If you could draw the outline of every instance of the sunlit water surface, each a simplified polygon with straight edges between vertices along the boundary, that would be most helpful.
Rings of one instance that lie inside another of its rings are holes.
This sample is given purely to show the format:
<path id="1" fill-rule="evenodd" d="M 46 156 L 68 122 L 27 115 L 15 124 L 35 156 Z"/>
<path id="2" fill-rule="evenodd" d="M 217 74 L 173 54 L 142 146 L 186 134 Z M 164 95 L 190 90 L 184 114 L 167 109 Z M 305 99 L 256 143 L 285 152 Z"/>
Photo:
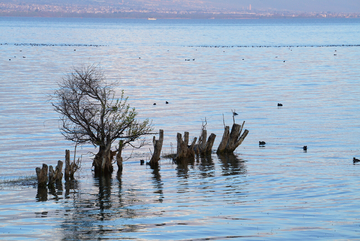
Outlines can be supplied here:
<path id="1" fill-rule="evenodd" d="M 235 239 L 254 240 L 357 239 L 360 234 L 360 166 L 352 164 L 352 157 L 359 157 L 360 115 L 360 20 L 343 19 L 263 20 L 156 20 L 48 19 L 0 18 L 0 141 L 1 149 L 0 172 L 0 240 L 83 240 L 104 239 L 165 240 L 218 240 Z M 63 183 L 62 189 L 39 191 L 36 186 L 26 181 L 12 185 L 9 180 L 35 175 L 35 168 L 45 163 L 51 166 L 64 159 L 65 149 L 74 150 L 73 144 L 64 140 L 59 131 L 58 115 L 52 110 L 50 95 L 57 87 L 57 83 L 71 68 L 94 63 L 100 65 L 109 80 L 116 80 L 129 98 L 129 103 L 138 110 L 140 119 L 152 119 L 155 130 L 164 129 L 165 135 L 163 154 L 174 153 L 176 145 L 176 133 L 190 132 L 192 138 L 199 135 L 202 123 L 206 118 L 208 132 L 217 134 L 214 150 L 221 140 L 224 124 L 233 125 L 231 110 L 237 111 L 236 121 L 244 125 L 251 132 L 233 156 L 220 157 L 215 154 L 184 165 L 177 165 L 163 157 L 159 171 L 140 165 L 138 160 L 151 158 L 152 145 L 134 151 L 127 149 L 124 154 L 125 162 L 123 175 L 118 176 L 115 171 L 111 179 L 94 179 L 91 170 L 91 159 L 95 149 L 90 146 L 78 148 L 77 154 L 82 156 L 82 167 L 73 183 Z M 266 147 L 259 147 L 259 140 L 267 142 Z M 308 145 L 307 153 L 301 148 Z"/>

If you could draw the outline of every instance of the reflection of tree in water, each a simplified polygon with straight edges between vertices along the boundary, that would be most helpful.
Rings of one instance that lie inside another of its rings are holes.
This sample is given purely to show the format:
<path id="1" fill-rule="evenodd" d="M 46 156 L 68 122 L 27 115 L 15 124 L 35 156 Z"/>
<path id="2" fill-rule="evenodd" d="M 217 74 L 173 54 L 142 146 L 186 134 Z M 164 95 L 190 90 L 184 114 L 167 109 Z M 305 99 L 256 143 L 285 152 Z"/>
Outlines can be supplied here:
<path id="1" fill-rule="evenodd" d="M 99 191 L 97 203 L 94 205 L 98 207 L 100 212 L 99 211 L 98 217 L 101 221 L 105 220 L 110 217 L 106 217 L 107 213 L 106 210 L 110 209 L 112 206 L 111 198 L 111 194 L 112 178 L 106 175 L 96 178 L 99 181 L 95 183 L 95 186 L 99 188 Z"/>
<path id="2" fill-rule="evenodd" d="M 147 207 L 146 202 L 157 203 L 162 203 L 164 199 L 164 183 L 162 179 L 160 168 L 151 169 L 151 181 L 146 183 L 147 188 L 134 188 L 124 187 L 125 176 L 119 173 L 116 178 L 107 177 L 94 178 L 94 184 L 80 187 L 80 184 L 86 185 L 86 183 L 74 181 L 65 183 L 64 190 L 59 188 L 56 192 L 50 191 L 46 191 L 44 196 L 38 193 L 37 200 L 48 200 L 47 195 L 52 195 L 56 201 L 62 194 L 65 198 L 61 203 L 65 208 L 56 211 L 62 222 L 59 229 L 62 231 L 63 240 L 102 239 L 112 237 L 126 237 L 126 232 L 136 233 L 144 230 L 144 225 L 138 224 L 130 224 L 135 220 L 144 218 L 147 216 L 157 216 L 156 211 Z M 174 179 L 179 183 L 176 187 L 178 195 L 183 196 L 181 193 L 188 193 L 192 191 L 193 185 L 197 185 L 201 179 L 201 185 L 196 188 L 204 196 L 200 197 L 205 201 L 212 196 L 214 192 L 219 192 L 224 199 L 232 202 L 234 198 L 238 199 L 242 189 L 243 178 L 237 178 L 236 175 L 246 174 L 246 169 L 243 161 L 234 155 L 219 155 L 216 166 L 212 155 L 207 156 L 200 156 L 196 161 L 192 161 L 177 163 L 175 172 L 178 178 Z M 220 188 L 214 184 L 216 174 L 224 176 L 234 175 L 230 185 L 226 184 L 226 187 Z M 130 185 L 138 186 L 144 184 L 131 181 Z M 40 213 L 39 218 L 49 214 Z M 215 169 L 219 169 L 217 173 Z"/>
<path id="3" fill-rule="evenodd" d="M 236 155 L 232 154 L 228 154 L 224 155 L 222 154 L 218 154 L 218 158 L 222 165 L 222 175 L 226 176 L 233 175 L 246 174 L 247 171 L 243 160 L 238 158 Z"/>
<path id="4" fill-rule="evenodd" d="M 93 240 L 102 238 L 106 235 L 111 235 L 112 233 L 131 232 L 136 232 L 140 227 L 135 225 L 115 226 L 112 221 L 118 220 L 119 218 L 130 219 L 136 218 L 140 214 L 137 214 L 136 210 L 131 208 L 132 204 L 137 204 L 139 201 L 134 193 L 129 193 L 128 190 L 126 196 L 122 190 L 122 181 L 121 174 L 118 173 L 117 180 L 110 177 L 104 177 L 94 178 L 94 185 L 98 190 L 98 192 L 92 193 L 81 193 L 80 189 L 73 192 L 78 194 L 73 196 L 66 204 L 64 218 L 61 228 L 63 232 L 63 240 L 77 240 L 88 239 Z M 118 190 L 117 195 L 112 194 L 112 187 Z"/>

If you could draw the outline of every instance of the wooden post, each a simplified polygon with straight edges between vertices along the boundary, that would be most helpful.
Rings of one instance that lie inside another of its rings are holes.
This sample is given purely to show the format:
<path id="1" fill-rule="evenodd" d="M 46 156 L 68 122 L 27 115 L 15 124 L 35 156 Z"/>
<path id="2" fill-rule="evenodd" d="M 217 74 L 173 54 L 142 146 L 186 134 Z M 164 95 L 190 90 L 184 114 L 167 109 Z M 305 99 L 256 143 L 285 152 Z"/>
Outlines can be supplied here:
<path id="1" fill-rule="evenodd" d="M 221 141 L 217 150 L 217 153 L 221 152 L 225 152 L 224 151 L 228 142 L 229 136 L 230 135 L 229 130 L 229 126 L 226 126 L 224 130 L 223 136 Z"/>
<path id="2" fill-rule="evenodd" d="M 119 146 L 119 149 L 116 155 L 116 160 L 118 168 L 118 173 L 121 172 L 122 172 L 123 168 L 123 159 L 121 155 L 122 151 L 122 147 L 120 148 Z"/>
<path id="3" fill-rule="evenodd" d="M 65 179 L 69 179 L 71 170 L 70 163 L 70 150 L 65 150 Z"/>
<path id="4" fill-rule="evenodd" d="M 160 159 L 161 152 L 163 143 L 163 131 L 161 128 L 159 131 L 159 140 L 156 140 L 156 138 L 154 135 L 153 140 L 154 151 L 151 159 L 150 160 L 150 164 L 151 168 L 155 168 L 158 167 L 158 162 Z"/>
<path id="5" fill-rule="evenodd" d="M 49 168 L 49 175 L 48 184 L 49 188 L 53 188 L 54 186 L 54 173 L 55 173 L 52 165 L 50 165 Z"/>
<path id="6" fill-rule="evenodd" d="M 211 153 L 212 149 L 216 136 L 213 132 L 209 137 L 206 144 L 205 150 L 205 154 L 210 153 Z"/>
<path id="7" fill-rule="evenodd" d="M 66 150 L 65 153 L 65 178 L 66 180 L 70 179 L 74 179 L 74 173 L 78 170 L 78 166 L 76 165 L 75 160 L 72 164 L 70 161 L 70 150 Z"/>
<path id="8" fill-rule="evenodd" d="M 225 126 L 223 137 L 221 142 L 217 150 L 217 153 L 233 153 L 234 150 L 241 144 L 248 134 L 249 132 L 246 128 L 242 134 L 241 133 L 245 124 L 245 120 L 242 125 L 237 124 L 233 124 L 231 132 L 229 132 L 229 126 Z"/>
<path id="9" fill-rule="evenodd" d="M 62 170 L 63 166 L 63 162 L 59 160 L 55 170 L 54 177 L 55 182 L 61 182 L 62 180 L 63 175 Z"/>
<path id="10" fill-rule="evenodd" d="M 42 168 L 37 167 L 36 170 L 37 178 L 38 182 L 38 186 L 41 187 L 46 187 L 48 180 L 48 166 L 45 164 L 44 163 Z"/>
<path id="11" fill-rule="evenodd" d="M 122 151 L 124 147 L 123 140 L 120 140 L 119 142 L 119 146 L 118 150 L 116 154 L 116 160 L 118 168 L 118 173 L 121 173 L 123 169 L 123 164 Z M 112 161 L 112 156 L 111 159 Z"/>
<path id="12" fill-rule="evenodd" d="M 49 167 L 49 175 L 48 186 L 51 188 L 53 188 L 54 183 L 58 183 L 57 184 L 61 183 L 63 175 L 62 171 L 63 163 L 62 161 L 58 161 L 58 166 L 57 164 L 55 171 L 51 165 Z"/>
<path id="13" fill-rule="evenodd" d="M 209 137 L 208 140 L 206 140 L 207 136 L 207 131 L 204 129 L 203 129 L 198 141 L 198 145 L 197 143 L 194 147 L 195 152 L 198 154 L 207 154 L 211 153 L 212 148 L 216 137 L 216 135 L 212 133 Z"/>
<path id="14" fill-rule="evenodd" d="M 195 158 L 195 154 L 194 147 L 197 139 L 196 136 L 191 144 L 192 145 L 188 145 L 189 139 L 189 132 L 185 132 L 184 135 L 184 140 L 182 139 L 182 135 L 179 133 L 177 133 L 177 154 L 175 158 L 176 161 L 190 160 L 193 161 Z"/>

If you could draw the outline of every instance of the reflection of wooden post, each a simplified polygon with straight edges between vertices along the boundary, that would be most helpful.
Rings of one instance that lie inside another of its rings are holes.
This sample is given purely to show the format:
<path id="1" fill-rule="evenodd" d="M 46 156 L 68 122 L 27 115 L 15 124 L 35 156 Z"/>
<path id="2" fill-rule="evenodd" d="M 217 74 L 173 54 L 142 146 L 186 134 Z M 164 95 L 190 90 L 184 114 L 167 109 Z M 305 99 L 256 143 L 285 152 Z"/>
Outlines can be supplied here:
<path id="1" fill-rule="evenodd" d="M 208 140 L 206 140 L 207 136 L 207 131 L 204 129 L 203 128 L 200 138 L 199 136 L 198 145 L 197 143 L 194 147 L 195 152 L 198 154 L 206 154 L 211 153 L 212 148 L 216 137 L 216 135 L 212 133 L 209 137 Z"/>
<path id="2" fill-rule="evenodd" d="M 160 159 L 161 152 L 163 143 L 163 131 L 161 128 L 159 131 L 159 140 L 156 140 L 156 139 L 155 135 L 153 138 L 154 152 L 150 161 L 150 166 L 153 167 L 153 168 L 158 166 L 158 162 Z"/>
<path id="3" fill-rule="evenodd" d="M 194 148 L 197 138 L 195 137 L 191 145 L 188 145 L 189 139 L 189 132 L 185 132 L 184 135 L 184 140 L 182 139 L 182 135 L 179 133 L 177 133 L 177 154 L 175 158 L 176 161 L 181 161 L 186 159 L 189 160 L 194 160 L 195 156 Z"/>
<path id="4" fill-rule="evenodd" d="M 37 201 L 47 201 L 48 199 L 48 187 L 47 189 L 46 185 L 44 186 L 38 186 L 37 190 L 37 194 L 36 197 Z"/>
<path id="5" fill-rule="evenodd" d="M 231 153 L 241 144 L 248 134 L 249 132 L 246 128 L 242 134 L 241 133 L 245 124 L 245 120 L 242 125 L 237 124 L 233 124 L 231 132 L 229 132 L 229 126 L 225 126 L 223 137 L 221 142 L 217 150 L 217 153 Z"/>
<path id="6" fill-rule="evenodd" d="M 42 168 L 37 167 L 36 170 L 37 178 L 38 182 L 38 186 L 41 187 L 45 187 L 47 185 L 48 177 L 48 166 L 45 164 L 44 163 Z"/>

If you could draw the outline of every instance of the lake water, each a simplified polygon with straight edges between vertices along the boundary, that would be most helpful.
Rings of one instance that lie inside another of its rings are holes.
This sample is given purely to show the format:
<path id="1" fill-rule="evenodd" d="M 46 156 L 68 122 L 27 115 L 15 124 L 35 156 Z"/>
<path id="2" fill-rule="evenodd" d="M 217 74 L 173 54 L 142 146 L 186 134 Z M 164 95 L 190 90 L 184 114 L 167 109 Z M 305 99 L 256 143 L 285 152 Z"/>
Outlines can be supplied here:
<path id="1" fill-rule="evenodd" d="M 309 239 L 338 240 L 358 239 L 360 235 L 360 166 L 352 163 L 353 157 L 359 157 L 360 115 L 360 19 L 213 20 L 156 20 L 0 18 L 0 154 L 0 239 L 9 240 L 203 240 L 301 240 Z M 186 165 L 175 165 L 171 160 L 162 158 L 159 171 L 139 164 L 139 159 L 150 159 L 151 145 L 136 150 L 126 149 L 123 175 L 118 176 L 114 173 L 111 179 L 94 179 L 91 171 L 92 153 L 97 151 L 89 145 L 78 148 L 78 155 L 82 154 L 82 167 L 73 183 L 64 183 L 63 190 L 38 192 L 36 185 L 19 182 L 9 185 L 8 180 L 35 175 L 35 168 L 45 163 L 56 166 L 57 160 L 64 160 L 65 149 L 74 150 L 73 144 L 64 140 L 59 131 L 58 115 L 53 111 L 49 97 L 57 87 L 57 82 L 74 67 L 95 63 L 100 65 L 109 80 L 116 80 L 129 98 L 129 103 L 138 110 L 140 119 L 147 118 L 152 119 L 155 130 L 164 129 L 163 154 L 173 153 L 176 148 L 176 134 L 189 131 L 192 139 L 200 134 L 201 125 L 206 117 L 208 133 L 216 133 L 215 150 L 221 140 L 224 124 L 232 125 L 232 110 L 237 111 L 236 122 L 246 121 L 245 128 L 251 132 L 232 157 L 220 157 L 215 154 Z M 267 141 L 265 147 L 259 147 L 259 141 Z"/>

